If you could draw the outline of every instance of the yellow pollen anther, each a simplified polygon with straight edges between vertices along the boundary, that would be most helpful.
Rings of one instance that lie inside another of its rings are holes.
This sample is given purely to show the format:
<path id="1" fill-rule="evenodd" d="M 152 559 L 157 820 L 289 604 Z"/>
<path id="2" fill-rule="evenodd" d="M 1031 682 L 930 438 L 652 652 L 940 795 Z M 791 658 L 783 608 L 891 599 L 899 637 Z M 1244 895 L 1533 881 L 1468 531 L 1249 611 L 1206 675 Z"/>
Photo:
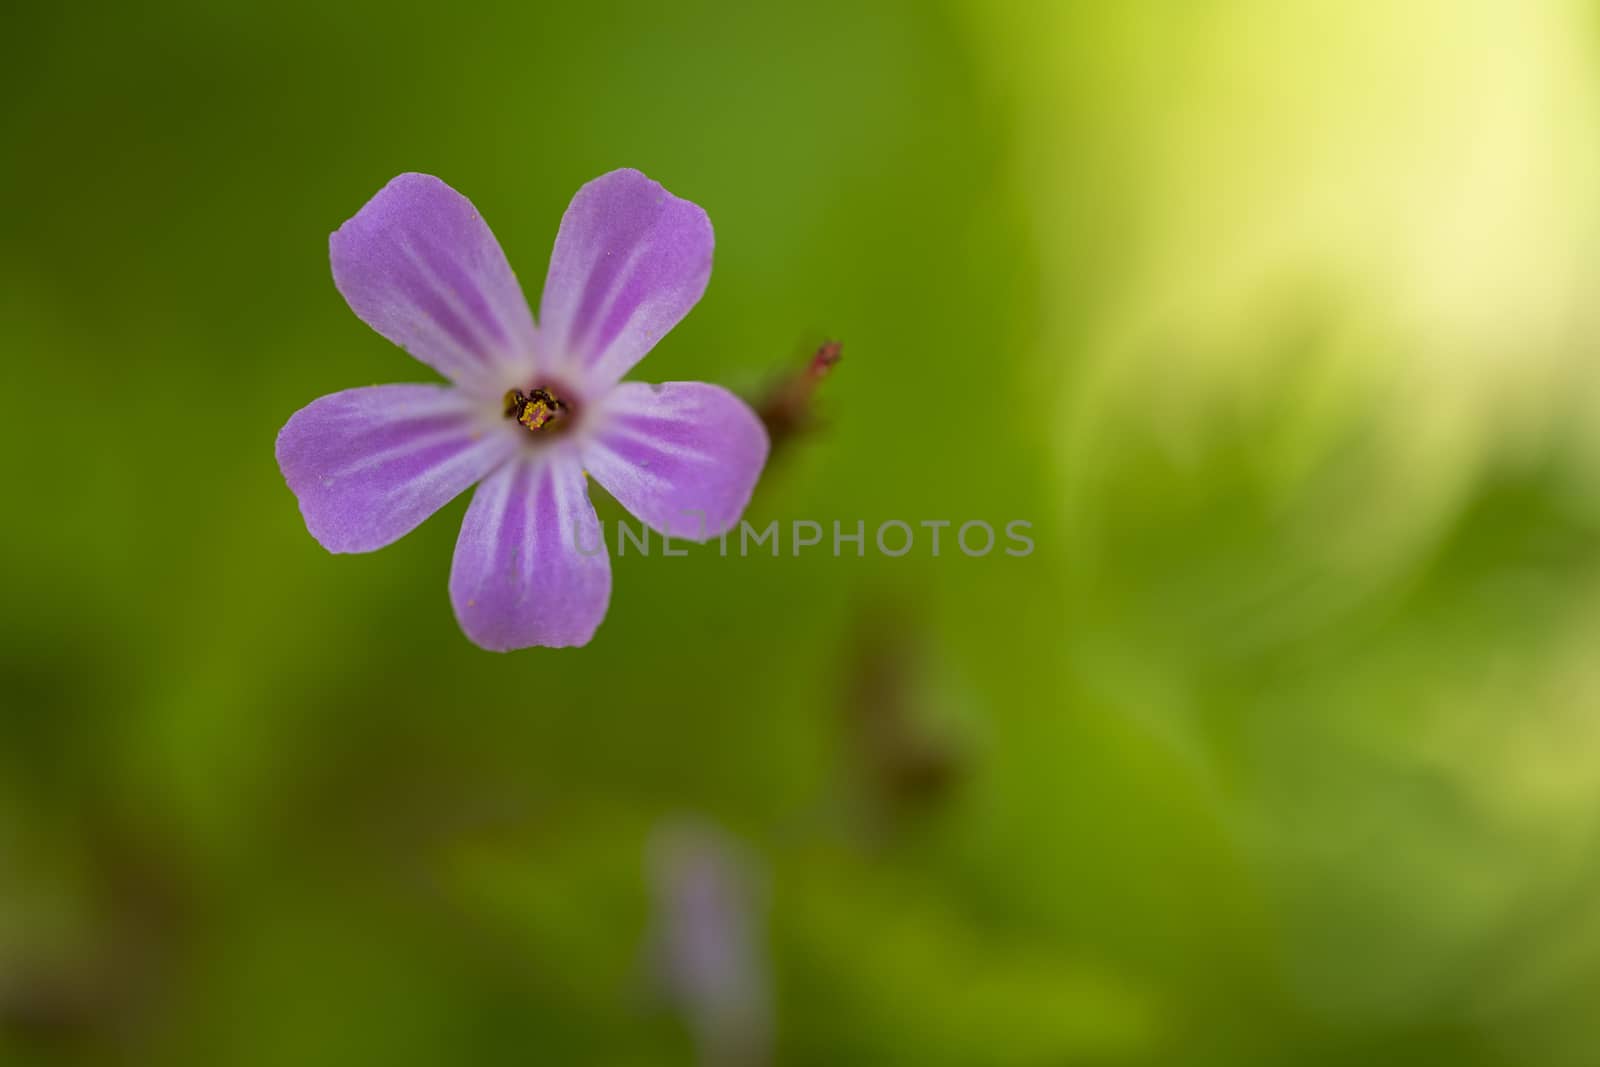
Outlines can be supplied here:
<path id="1" fill-rule="evenodd" d="M 542 388 L 536 388 L 526 395 L 514 388 L 505 395 L 505 414 L 512 418 L 531 431 L 539 431 L 559 421 L 566 405 L 547 390 Z"/>
<path id="2" fill-rule="evenodd" d="M 523 408 L 517 419 L 520 423 L 532 430 L 540 429 L 549 421 L 553 414 L 552 409 L 542 400 L 528 402 Z"/>

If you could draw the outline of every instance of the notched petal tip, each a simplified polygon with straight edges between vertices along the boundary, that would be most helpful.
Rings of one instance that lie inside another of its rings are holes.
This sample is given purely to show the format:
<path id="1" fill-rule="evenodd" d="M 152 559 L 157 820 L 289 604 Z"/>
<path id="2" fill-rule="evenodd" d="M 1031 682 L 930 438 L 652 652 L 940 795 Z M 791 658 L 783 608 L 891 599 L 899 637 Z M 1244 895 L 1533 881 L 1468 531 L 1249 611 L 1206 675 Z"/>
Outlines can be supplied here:
<path id="1" fill-rule="evenodd" d="M 465 203 L 475 217 L 482 218 L 476 209 L 465 196 L 436 176 L 419 172 L 404 172 L 390 179 L 354 213 L 329 234 L 330 259 L 338 253 L 341 244 L 355 239 L 364 215 L 371 210 L 401 201 L 429 195 L 447 198 L 458 198 Z"/>
<path id="2" fill-rule="evenodd" d="M 538 648 L 555 649 L 580 648 L 589 645 L 598 631 L 598 622 L 586 632 L 566 639 L 557 638 L 538 640 L 499 637 L 491 632 L 477 637 L 467 623 L 458 614 L 457 623 L 465 638 L 474 646 L 484 651 L 501 655 Z"/>

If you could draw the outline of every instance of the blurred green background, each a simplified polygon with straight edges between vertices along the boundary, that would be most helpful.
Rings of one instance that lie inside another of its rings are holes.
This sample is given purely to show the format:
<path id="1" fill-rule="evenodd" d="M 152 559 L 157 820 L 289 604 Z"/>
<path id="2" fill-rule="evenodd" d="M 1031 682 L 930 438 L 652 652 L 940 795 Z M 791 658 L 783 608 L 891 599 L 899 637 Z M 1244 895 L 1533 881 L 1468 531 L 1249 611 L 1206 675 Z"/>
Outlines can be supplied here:
<path id="1" fill-rule="evenodd" d="M 545 4 L 167 3 L 21 6 L 0 32 L 0 311 L 4 325 L 5 611 L 0 645 L 0 1063 L 293 1064 L 706 1064 L 683 1013 L 651 983 L 652 843 L 671 819 L 693 815 L 739 841 L 758 889 L 749 922 L 768 962 L 775 1065 L 1600 1064 L 1600 301 L 1600 4 L 1572 0 L 1219 0 Z M 718 233 L 709 294 L 636 376 L 719 381 L 756 398 L 825 335 L 845 341 L 845 361 L 818 398 L 824 425 L 774 461 L 751 508 L 752 521 L 1031 520 L 1034 555 L 799 556 L 617 558 L 611 614 L 587 649 L 491 655 L 458 633 L 444 588 L 465 496 L 397 545 L 368 556 L 330 557 L 309 538 L 271 453 L 279 425 L 313 397 L 355 385 L 431 377 L 350 314 L 329 279 L 325 237 L 396 172 L 434 172 L 475 200 L 535 301 L 562 208 L 584 180 L 632 165 L 707 208 Z"/>

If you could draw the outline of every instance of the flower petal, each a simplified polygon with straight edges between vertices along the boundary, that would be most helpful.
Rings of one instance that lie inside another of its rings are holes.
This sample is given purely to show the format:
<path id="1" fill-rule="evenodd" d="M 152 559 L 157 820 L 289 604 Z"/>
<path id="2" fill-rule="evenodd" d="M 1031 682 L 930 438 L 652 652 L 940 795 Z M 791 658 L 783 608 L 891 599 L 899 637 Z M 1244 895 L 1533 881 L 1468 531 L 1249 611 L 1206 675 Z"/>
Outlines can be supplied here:
<path id="1" fill-rule="evenodd" d="M 760 420 L 742 400 L 720 387 L 693 381 L 661 384 L 624 383 L 611 391 L 598 415 L 599 428 L 584 447 L 584 467 L 632 514 L 662 534 L 699 540 L 724 534 L 743 514 L 767 457 L 770 441 Z"/>
<path id="2" fill-rule="evenodd" d="M 387 385 L 354 389 L 322 397 L 294 414 L 276 437 L 276 456 L 283 475 L 297 497 L 310 534 L 331 552 L 362 552 L 384 547 L 409 532 L 440 507 L 516 453 L 515 435 L 485 430 L 478 407 L 451 387 L 431 385 Z"/>
<path id="3" fill-rule="evenodd" d="M 377 332 L 454 381 L 489 394 L 532 372 L 534 326 L 527 302 L 496 239 L 471 202 L 436 177 L 408 172 L 395 178 L 330 237 L 330 256 L 336 286 L 356 314 Z"/>
<path id="4" fill-rule="evenodd" d="M 675 196 L 636 170 L 617 170 L 595 179 L 579 189 L 564 215 L 552 255 L 540 309 L 542 351 L 567 362 L 593 386 L 607 386 L 622 378 L 696 303 L 705 290 L 711 268 L 714 239 L 710 220 L 699 206 Z"/>
<path id="5" fill-rule="evenodd" d="M 582 469 L 571 451 L 526 453 L 485 480 L 476 493 L 463 522 L 450 575 L 450 592 L 457 619 L 469 638 L 484 649 L 506 651 L 533 646 L 561 647 L 587 644 L 607 612 L 611 587 L 610 567 L 598 519 L 587 497 Z"/>

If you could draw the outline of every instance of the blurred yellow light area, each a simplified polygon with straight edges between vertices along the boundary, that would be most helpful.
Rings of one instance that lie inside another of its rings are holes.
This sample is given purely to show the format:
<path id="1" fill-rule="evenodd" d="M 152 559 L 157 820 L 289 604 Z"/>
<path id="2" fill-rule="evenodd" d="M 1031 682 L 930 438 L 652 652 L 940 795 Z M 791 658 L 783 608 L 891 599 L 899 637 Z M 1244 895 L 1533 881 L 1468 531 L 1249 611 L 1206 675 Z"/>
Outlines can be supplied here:
<path id="1" fill-rule="evenodd" d="M 1594 373 L 1600 223 L 1600 128 L 1590 5 L 1571 2 L 1223 3 L 972 5 L 971 28 L 986 45 L 987 69 L 1019 111 L 1015 152 L 1042 268 L 1043 329 L 1033 354 L 1053 366 L 1067 346 L 1079 354 L 1063 381 L 1064 410 L 1056 417 L 1068 479 L 1120 448 L 1131 419 L 1159 441 L 1176 462 L 1191 462 L 1219 409 L 1281 407 L 1286 381 L 1300 388 L 1296 418 L 1256 456 L 1264 477 L 1295 485 L 1338 444 L 1329 428 L 1359 409 L 1385 457 L 1384 482 L 1371 490 L 1390 493 L 1361 564 L 1430 535 L 1458 508 L 1484 463 L 1518 458 L 1556 433 L 1576 434 L 1590 463 L 1598 382 Z M 1300 330 L 1312 346 L 1283 344 L 1283 332 Z"/>
<path id="2" fill-rule="evenodd" d="M 1021 176 L 1037 219 L 1047 305 L 1072 302 L 1083 253 L 1078 211 L 1055 203 L 1077 172 L 1109 165 L 1126 178 L 1105 191 L 1122 210 L 1115 233 L 1097 233 L 1110 270 L 1131 292 L 1101 314 L 1092 343 L 1113 374 L 1144 380 L 1154 358 L 1185 410 L 1193 389 L 1233 388 L 1262 352 L 1252 343 L 1277 303 L 1309 296 L 1338 302 L 1340 329 L 1374 332 L 1388 342 L 1369 367 L 1411 426 L 1438 418 L 1467 424 L 1434 427 L 1444 467 L 1482 447 L 1481 434 L 1526 433 L 1546 419 L 1585 370 L 1581 339 L 1593 330 L 1597 112 L 1587 34 L 1593 14 L 1577 3 L 1423 2 L 1290 5 L 1263 1 L 1185 5 L 1140 3 L 1091 10 L 1077 5 L 979 5 L 973 24 L 990 40 L 989 61 L 1014 88 L 1022 117 Z M 1182 361 L 1148 346 L 1168 338 L 1187 345 Z M 1078 100 L 1092 75 L 1093 102 Z"/>

